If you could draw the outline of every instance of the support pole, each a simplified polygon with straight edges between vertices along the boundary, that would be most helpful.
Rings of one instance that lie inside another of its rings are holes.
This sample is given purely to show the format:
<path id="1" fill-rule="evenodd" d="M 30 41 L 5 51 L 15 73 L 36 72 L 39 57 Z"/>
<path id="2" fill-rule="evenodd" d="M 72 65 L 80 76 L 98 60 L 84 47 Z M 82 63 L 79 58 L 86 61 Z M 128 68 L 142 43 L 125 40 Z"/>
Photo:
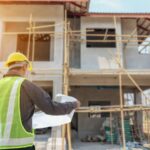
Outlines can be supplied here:
<path id="1" fill-rule="evenodd" d="M 69 45 L 68 41 L 68 37 L 67 22 L 67 10 L 65 10 L 65 14 L 64 29 L 64 66 L 63 70 L 64 68 L 64 72 L 63 85 L 64 85 L 63 88 L 63 93 L 66 95 L 68 95 L 69 83 L 69 65 L 68 60 L 69 56 L 68 56 L 69 54 L 68 43 Z M 65 129 L 63 128 L 67 128 L 67 134 L 68 146 L 68 150 L 72 150 L 71 135 L 71 131 L 70 124 L 66 124 L 68 125 L 62 127 L 63 132 L 61 133 L 63 133 L 62 137 L 63 137 L 62 149 L 64 149 L 64 145 Z"/>
<path id="2" fill-rule="evenodd" d="M 34 34 L 35 30 L 34 32 L 35 21 L 33 24 L 33 28 L 32 31 L 33 29 L 32 40 L 32 62 L 34 62 L 35 54 L 35 32 Z"/>
<path id="3" fill-rule="evenodd" d="M 29 60 L 30 53 L 30 49 L 31 41 L 31 37 L 32 33 L 31 35 L 32 29 L 32 14 L 30 14 L 29 25 L 30 29 L 28 35 L 28 42 L 27 53 L 27 57 Z"/>
<path id="4" fill-rule="evenodd" d="M 120 70 L 119 75 L 119 87 L 120 101 L 120 106 L 121 112 L 120 110 L 121 120 L 121 126 L 122 134 L 123 146 L 123 150 L 126 150 L 126 141 L 125 137 L 124 122 L 124 112 L 123 103 L 124 105 L 123 101 L 123 97 L 122 84 L 122 71 L 121 73 L 123 66 L 122 62 L 121 59 L 122 61 L 121 54 L 119 46 L 118 48 L 119 44 L 118 42 L 119 42 L 118 38 L 116 38 L 117 46 L 117 56 L 116 61 L 117 59 L 119 63 L 118 64 Z M 114 17 L 114 24 L 116 30 L 117 28 L 117 21 L 115 15 Z"/>
<path id="5" fill-rule="evenodd" d="M 124 113 L 123 102 L 123 98 L 122 85 L 122 75 L 120 72 L 119 77 L 119 87 L 120 99 L 120 103 L 121 113 L 120 111 L 121 115 L 120 113 L 121 117 L 121 126 L 122 134 L 123 146 L 123 150 L 126 150 L 126 143 L 125 136 L 124 123 Z"/>
<path id="6" fill-rule="evenodd" d="M 122 67 L 120 70 L 122 73 L 123 75 L 123 73 L 126 74 L 135 87 L 140 91 L 145 98 L 146 100 L 146 105 L 148 105 L 148 101 L 150 100 L 147 96 L 146 94 L 145 96 L 145 94 L 141 88 L 132 76 L 127 70 Z M 119 66 L 121 66 L 121 64 L 117 58 L 113 57 L 113 55 L 111 51 L 109 51 L 109 52 L 118 65 Z"/>
<path id="7" fill-rule="evenodd" d="M 110 112 L 110 129 L 111 139 L 111 143 L 113 146 L 113 140 L 114 142 L 113 136 L 113 132 L 112 119 L 112 112 Z"/>
<path id="8" fill-rule="evenodd" d="M 65 142 L 66 129 L 66 125 L 63 125 L 62 128 L 62 150 L 64 150 Z"/>
<path id="9" fill-rule="evenodd" d="M 72 146 L 71 137 L 71 124 L 67 124 L 67 134 L 68 146 L 68 150 L 72 150 Z"/>

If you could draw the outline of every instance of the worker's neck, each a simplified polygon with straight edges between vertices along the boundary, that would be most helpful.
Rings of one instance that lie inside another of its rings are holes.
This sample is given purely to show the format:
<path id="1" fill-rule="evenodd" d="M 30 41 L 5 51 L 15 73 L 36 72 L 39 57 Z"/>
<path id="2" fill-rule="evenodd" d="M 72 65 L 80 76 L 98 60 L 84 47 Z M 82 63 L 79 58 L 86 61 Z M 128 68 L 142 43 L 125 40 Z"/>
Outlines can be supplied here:
<path id="1" fill-rule="evenodd" d="M 7 74 L 11 75 L 15 75 L 24 77 L 24 73 L 21 69 L 17 70 L 19 69 L 10 69 L 12 70 L 8 70 Z"/>

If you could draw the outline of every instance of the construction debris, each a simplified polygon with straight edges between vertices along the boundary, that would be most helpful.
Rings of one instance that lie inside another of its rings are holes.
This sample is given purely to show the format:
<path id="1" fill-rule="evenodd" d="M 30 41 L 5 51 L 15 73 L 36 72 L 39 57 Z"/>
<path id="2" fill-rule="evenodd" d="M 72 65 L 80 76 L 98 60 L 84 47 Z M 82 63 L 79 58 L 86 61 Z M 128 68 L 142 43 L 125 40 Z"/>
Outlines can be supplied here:
<path id="1" fill-rule="evenodd" d="M 148 148 L 144 147 L 141 143 L 135 142 L 127 142 L 126 145 L 126 149 L 129 150 L 150 150 L 150 148 Z"/>

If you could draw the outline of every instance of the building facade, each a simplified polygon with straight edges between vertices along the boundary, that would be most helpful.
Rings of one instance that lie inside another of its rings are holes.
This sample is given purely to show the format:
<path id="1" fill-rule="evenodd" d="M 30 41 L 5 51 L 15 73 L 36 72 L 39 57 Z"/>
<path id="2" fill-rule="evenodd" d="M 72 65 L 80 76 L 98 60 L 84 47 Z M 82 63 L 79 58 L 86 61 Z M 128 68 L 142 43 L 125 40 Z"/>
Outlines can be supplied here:
<path id="1" fill-rule="evenodd" d="M 142 53 L 139 48 L 147 38 L 139 39 L 139 36 L 146 36 L 149 29 L 145 29 L 149 22 L 149 19 L 144 19 L 137 15 L 123 15 L 113 14 L 101 15 L 88 13 L 87 8 L 88 1 L 82 1 L 75 3 L 75 1 L 60 1 L 62 2 L 55 1 L 48 3 L 44 3 L 30 1 L 30 3 L 23 2 L 19 3 L 15 1 L 1 2 L 0 7 L 0 68 L 1 66 L 0 78 L 7 70 L 2 66 L 7 57 L 12 52 L 19 51 L 27 55 L 28 48 L 30 50 L 29 57 L 33 64 L 33 71 L 28 78 L 44 89 L 55 99 L 56 94 L 63 93 L 63 78 L 64 42 L 64 23 L 65 9 L 67 9 L 67 19 L 70 25 L 69 39 L 69 47 L 68 45 L 70 66 L 69 71 L 69 95 L 73 96 L 81 101 L 82 106 L 113 106 L 120 105 L 119 94 L 119 77 L 118 75 L 120 70 L 117 59 L 118 59 L 118 50 L 120 57 L 120 63 L 123 68 L 126 69 L 142 89 L 145 90 L 150 87 L 150 64 L 149 53 L 146 51 Z M 109 117 L 109 113 L 104 113 L 100 115 L 86 113 L 84 114 L 75 114 L 72 124 L 72 126 L 77 132 L 80 139 L 88 135 L 94 135 L 100 132 L 100 129 L 104 120 Z M 123 72 L 123 96 L 125 105 L 138 105 L 142 104 L 141 94 L 127 75 L 126 72 Z M 29 28 L 31 24 L 35 26 L 40 27 L 30 33 Z M 137 113 L 138 118 L 142 119 L 141 113 Z M 114 16 L 116 16 L 116 23 L 114 20 Z M 35 34 L 34 41 L 32 39 Z"/>

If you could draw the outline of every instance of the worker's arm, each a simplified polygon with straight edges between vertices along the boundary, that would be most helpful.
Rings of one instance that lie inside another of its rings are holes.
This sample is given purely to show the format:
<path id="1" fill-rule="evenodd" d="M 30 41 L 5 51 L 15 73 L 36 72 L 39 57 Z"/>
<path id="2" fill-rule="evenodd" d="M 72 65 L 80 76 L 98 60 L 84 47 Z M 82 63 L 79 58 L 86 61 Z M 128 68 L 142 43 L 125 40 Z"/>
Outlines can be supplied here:
<path id="1" fill-rule="evenodd" d="M 22 86 L 23 86 L 24 90 L 34 105 L 36 105 L 39 109 L 48 114 L 57 115 L 67 114 L 71 112 L 72 110 L 77 108 L 78 106 L 78 102 L 70 102 L 62 103 L 58 103 L 54 101 L 52 101 L 52 100 L 48 93 L 47 93 L 42 89 L 31 82 L 27 80 L 25 80 Z"/>

